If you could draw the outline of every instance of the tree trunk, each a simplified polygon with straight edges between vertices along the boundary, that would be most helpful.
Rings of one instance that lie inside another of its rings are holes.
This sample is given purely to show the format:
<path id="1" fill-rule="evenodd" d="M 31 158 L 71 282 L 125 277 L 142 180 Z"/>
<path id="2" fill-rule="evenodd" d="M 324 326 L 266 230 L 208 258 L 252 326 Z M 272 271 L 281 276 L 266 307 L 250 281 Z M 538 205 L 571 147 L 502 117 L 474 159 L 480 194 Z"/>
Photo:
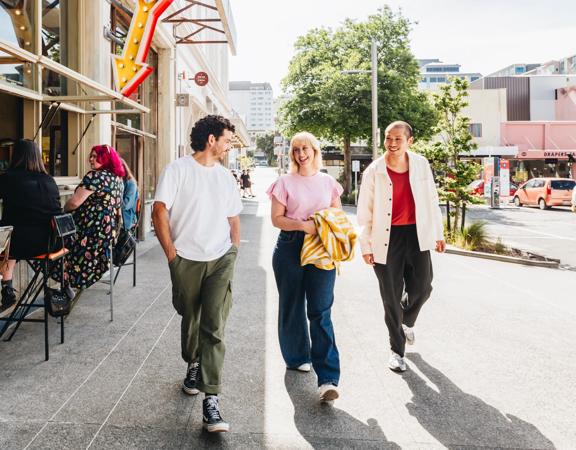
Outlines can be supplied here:
<path id="1" fill-rule="evenodd" d="M 350 137 L 346 136 L 343 139 L 343 148 L 344 170 L 344 187 L 343 185 L 345 195 L 350 195 L 352 183 L 351 162 Z"/>
<path id="2" fill-rule="evenodd" d="M 462 209 L 461 226 L 461 231 L 463 232 L 465 227 L 466 211 L 466 205 L 464 202 L 462 205 Z"/>

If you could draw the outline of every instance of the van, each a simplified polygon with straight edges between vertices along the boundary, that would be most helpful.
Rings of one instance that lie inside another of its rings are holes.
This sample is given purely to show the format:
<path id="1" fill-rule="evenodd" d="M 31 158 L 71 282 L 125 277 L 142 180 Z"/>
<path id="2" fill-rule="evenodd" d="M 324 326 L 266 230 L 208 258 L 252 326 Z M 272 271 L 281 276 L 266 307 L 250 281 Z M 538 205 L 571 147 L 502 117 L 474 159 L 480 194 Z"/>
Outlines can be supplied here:
<path id="1" fill-rule="evenodd" d="M 572 191 L 576 185 L 576 180 L 565 178 L 533 178 L 520 186 L 517 191 L 514 197 L 514 204 L 519 207 L 524 205 L 529 206 L 538 206 L 542 210 L 547 209 L 553 206 L 570 206 Z"/>

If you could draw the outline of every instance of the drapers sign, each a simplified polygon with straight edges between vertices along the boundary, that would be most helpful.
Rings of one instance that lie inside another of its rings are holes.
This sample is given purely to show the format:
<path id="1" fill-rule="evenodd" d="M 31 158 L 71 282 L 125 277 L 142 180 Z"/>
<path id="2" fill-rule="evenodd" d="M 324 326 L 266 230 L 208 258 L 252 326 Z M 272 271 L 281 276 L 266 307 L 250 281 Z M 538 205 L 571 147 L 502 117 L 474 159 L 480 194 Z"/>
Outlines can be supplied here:
<path id="1" fill-rule="evenodd" d="M 130 96 L 153 70 L 145 63 L 150 47 L 157 22 L 162 13 L 167 9 L 174 0 L 137 0 L 136 10 L 134 13 L 121 56 L 112 55 L 113 69 L 116 89 L 126 96 Z"/>
<path id="2" fill-rule="evenodd" d="M 544 152 L 544 157 L 547 158 L 557 158 L 568 157 L 569 154 L 576 155 L 576 151 L 572 150 L 557 150 L 549 151 L 551 150 L 547 150 L 545 151 Z"/>

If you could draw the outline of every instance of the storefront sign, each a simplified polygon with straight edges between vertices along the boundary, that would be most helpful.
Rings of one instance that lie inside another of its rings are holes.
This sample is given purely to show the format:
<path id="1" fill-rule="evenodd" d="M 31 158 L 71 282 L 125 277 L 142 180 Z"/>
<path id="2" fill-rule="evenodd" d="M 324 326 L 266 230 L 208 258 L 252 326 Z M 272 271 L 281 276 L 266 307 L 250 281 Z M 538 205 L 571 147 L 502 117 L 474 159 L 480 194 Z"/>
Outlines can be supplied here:
<path id="1" fill-rule="evenodd" d="M 552 151 L 548 150 L 544 150 L 544 157 L 547 158 L 568 158 L 568 154 L 575 155 L 576 155 L 576 150 L 556 150 Z"/>
<path id="2" fill-rule="evenodd" d="M 207 73 L 205 72 L 199 72 L 195 74 L 194 79 L 195 83 L 199 86 L 204 86 L 208 84 L 209 78 Z"/>
<path id="3" fill-rule="evenodd" d="M 130 96 L 153 70 L 145 63 L 156 27 L 158 19 L 174 0 L 137 0 L 136 10 L 134 13 L 121 56 L 112 55 L 114 76 L 116 89 L 126 96 Z"/>
<path id="4" fill-rule="evenodd" d="M 491 194 L 492 179 L 494 175 L 494 157 L 487 157 L 483 158 L 484 178 L 484 198 L 490 198 Z"/>
<path id="5" fill-rule="evenodd" d="M 500 161 L 500 196 L 510 196 L 510 161 L 502 159 Z"/>

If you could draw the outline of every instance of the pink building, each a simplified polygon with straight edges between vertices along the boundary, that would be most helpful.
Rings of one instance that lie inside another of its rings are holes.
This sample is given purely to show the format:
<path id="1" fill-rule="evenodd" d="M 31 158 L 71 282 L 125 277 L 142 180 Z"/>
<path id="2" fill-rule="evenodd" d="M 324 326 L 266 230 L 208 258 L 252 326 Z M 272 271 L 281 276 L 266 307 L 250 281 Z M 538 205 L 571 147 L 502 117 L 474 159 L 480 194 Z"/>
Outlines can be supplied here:
<path id="1" fill-rule="evenodd" d="M 569 154 L 576 160 L 576 121 L 511 121 L 501 123 L 501 145 L 508 146 L 514 146 L 518 148 L 514 173 L 516 179 L 520 181 L 537 176 L 545 176 L 576 177 L 576 164 L 571 164 Z"/>

